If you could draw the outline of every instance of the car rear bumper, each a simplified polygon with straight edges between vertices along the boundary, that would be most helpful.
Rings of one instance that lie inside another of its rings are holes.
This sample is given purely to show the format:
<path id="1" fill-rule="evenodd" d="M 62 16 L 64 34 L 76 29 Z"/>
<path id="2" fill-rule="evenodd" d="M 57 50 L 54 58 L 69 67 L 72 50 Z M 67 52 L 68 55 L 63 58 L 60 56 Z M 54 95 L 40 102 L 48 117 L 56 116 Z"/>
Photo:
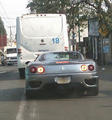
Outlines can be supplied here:
<path id="1" fill-rule="evenodd" d="M 78 73 L 76 74 L 69 74 L 63 75 L 65 74 L 61 74 L 55 75 L 57 74 L 52 75 L 54 74 L 50 75 L 26 75 L 26 89 L 33 89 L 37 90 L 42 88 L 47 84 L 51 84 L 60 85 L 60 84 L 56 82 L 56 77 L 68 77 L 70 78 L 70 82 L 62 84 L 61 82 L 61 85 L 65 85 L 72 86 L 79 84 L 84 87 L 87 88 L 93 87 L 97 87 L 98 85 L 98 81 L 99 77 L 95 74 L 88 73 L 86 74 Z"/>

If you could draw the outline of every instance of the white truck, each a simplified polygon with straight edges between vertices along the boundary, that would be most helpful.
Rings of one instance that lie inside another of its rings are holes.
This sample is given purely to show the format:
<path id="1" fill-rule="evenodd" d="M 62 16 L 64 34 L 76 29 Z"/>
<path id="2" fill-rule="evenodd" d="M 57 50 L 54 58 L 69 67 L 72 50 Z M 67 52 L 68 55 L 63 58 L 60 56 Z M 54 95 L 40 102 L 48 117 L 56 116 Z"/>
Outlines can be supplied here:
<path id="1" fill-rule="evenodd" d="M 4 47 L 4 62 L 3 63 L 8 65 L 17 64 L 17 53 L 16 46 L 8 46 Z"/>
<path id="2" fill-rule="evenodd" d="M 17 47 L 18 69 L 20 77 L 20 78 L 24 78 L 25 76 L 25 69 L 26 63 L 28 63 L 30 61 L 34 61 L 37 55 L 41 54 L 42 52 L 51 51 L 65 51 L 69 50 L 68 35 L 67 29 L 66 16 L 63 14 L 28 14 L 20 17 L 17 17 L 16 24 L 16 39 Z"/>

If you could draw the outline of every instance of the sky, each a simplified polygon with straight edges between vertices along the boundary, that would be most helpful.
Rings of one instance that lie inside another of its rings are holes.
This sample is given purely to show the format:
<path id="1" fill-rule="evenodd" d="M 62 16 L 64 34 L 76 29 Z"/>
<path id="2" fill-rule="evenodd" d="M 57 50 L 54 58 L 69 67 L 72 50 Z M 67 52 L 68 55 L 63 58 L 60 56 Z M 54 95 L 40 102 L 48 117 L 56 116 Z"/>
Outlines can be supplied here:
<path id="1" fill-rule="evenodd" d="M 24 14 L 29 13 L 29 10 L 27 9 L 26 8 L 27 5 L 29 0 L 0 0 L 0 15 L 2 19 L 2 20 L 4 23 L 4 25 L 6 29 L 6 31 L 8 35 L 9 38 L 10 36 L 10 27 L 11 29 L 11 35 L 14 40 L 13 36 L 15 36 L 16 30 L 16 17 L 20 16 Z"/>

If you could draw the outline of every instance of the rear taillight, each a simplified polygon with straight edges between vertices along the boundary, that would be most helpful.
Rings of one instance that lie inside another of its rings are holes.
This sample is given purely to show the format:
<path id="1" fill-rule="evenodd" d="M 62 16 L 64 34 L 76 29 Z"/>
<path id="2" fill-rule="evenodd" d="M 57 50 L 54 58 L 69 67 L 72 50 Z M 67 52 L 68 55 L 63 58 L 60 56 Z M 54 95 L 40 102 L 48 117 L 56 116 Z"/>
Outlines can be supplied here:
<path id="1" fill-rule="evenodd" d="M 81 68 L 82 71 L 87 71 L 87 66 L 86 65 L 82 65 Z"/>
<path id="2" fill-rule="evenodd" d="M 64 47 L 65 51 L 68 51 L 68 47 L 66 46 Z"/>
<path id="3" fill-rule="evenodd" d="M 58 61 L 55 63 L 59 64 L 66 63 L 64 64 L 69 63 L 71 62 L 67 61 Z"/>
<path id="4" fill-rule="evenodd" d="M 37 68 L 37 72 L 40 74 L 44 73 L 45 72 L 45 68 L 42 66 L 38 66 Z"/>
<path id="5" fill-rule="evenodd" d="M 37 68 L 33 66 L 30 68 L 30 72 L 32 73 L 36 73 L 37 72 Z"/>
<path id="6" fill-rule="evenodd" d="M 93 71 L 94 70 L 94 66 L 93 65 L 89 65 L 88 68 L 88 70 Z"/>

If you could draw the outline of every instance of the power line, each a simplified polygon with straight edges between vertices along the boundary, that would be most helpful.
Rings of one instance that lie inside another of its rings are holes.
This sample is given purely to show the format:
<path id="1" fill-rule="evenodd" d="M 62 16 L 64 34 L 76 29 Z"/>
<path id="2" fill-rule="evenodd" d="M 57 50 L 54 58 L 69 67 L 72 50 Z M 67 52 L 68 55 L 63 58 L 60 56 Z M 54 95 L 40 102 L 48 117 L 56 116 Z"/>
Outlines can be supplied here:
<path id="1" fill-rule="evenodd" d="M 15 20 L 15 18 L 7 17 L 2 17 L 1 15 L 1 18 L 11 20 L 11 19 Z"/>
<path id="2" fill-rule="evenodd" d="M 1 1 L 2 0 L 0 0 L 0 4 L 1 12 L 1 17 L 4 23 L 4 25 L 6 28 L 7 30 L 7 26 L 8 26 L 12 23 L 9 21 L 13 19 L 11 18 L 9 18 L 7 13 Z"/>
<path id="3" fill-rule="evenodd" d="M 8 22 L 6 18 L 4 18 L 0 17 L 7 23 Z M 2 17 L 4 15 L 2 11 L 1 13 Z"/>
<path id="4" fill-rule="evenodd" d="M 2 8 L 7 18 L 8 18 L 8 15 L 1 1 L 0 0 L 0 5 Z"/>
<path id="5" fill-rule="evenodd" d="M 16 19 L 17 18 L 12 18 L 8 16 L 7 11 L 6 12 L 5 8 L 2 3 L 1 0 L 0 1 L 0 11 L 1 17 L 4 23 L 4 26 L 7 32 L 7 35 L 10 36 L 11 36 L 10 39 L 12 38 L 13 33 L 12 35 L 12 29 L 14 29 L 16 28 L 11 25 L 12 22 L 11 21 Z"/>

